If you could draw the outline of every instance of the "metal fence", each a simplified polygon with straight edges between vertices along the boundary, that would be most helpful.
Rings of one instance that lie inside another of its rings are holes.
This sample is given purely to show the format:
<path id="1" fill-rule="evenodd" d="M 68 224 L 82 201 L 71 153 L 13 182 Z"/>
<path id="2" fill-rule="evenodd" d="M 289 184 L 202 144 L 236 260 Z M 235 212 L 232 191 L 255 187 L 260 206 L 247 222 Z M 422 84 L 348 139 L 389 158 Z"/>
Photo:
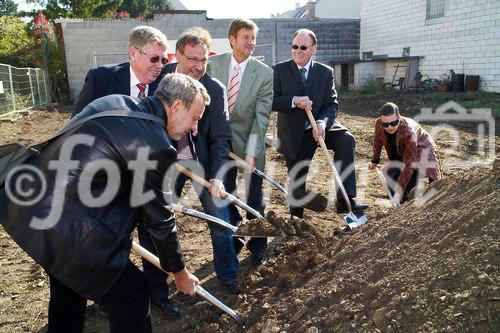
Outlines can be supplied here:
<path id="1" fill-rule="evenodd" d="M 50 93 L 47 76 L 44 70 L 39 68 L 19 68 L 4 64 L 0 64 L 0 117 L 4 117 L 14 113 L 27 110 L 33 107 L 45 104 L 50 103 Z"/>

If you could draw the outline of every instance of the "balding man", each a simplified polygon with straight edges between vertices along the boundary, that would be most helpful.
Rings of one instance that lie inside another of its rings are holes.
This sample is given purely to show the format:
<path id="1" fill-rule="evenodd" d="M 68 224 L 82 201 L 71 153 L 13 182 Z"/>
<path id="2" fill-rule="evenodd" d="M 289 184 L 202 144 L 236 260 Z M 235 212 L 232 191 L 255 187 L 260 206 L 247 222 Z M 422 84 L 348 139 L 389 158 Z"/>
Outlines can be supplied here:
<path id="1" fill-rule="evenodd" d="M 273 111 L 278 112 L 277 128 L 280 144 L 278 151 L 285 156 L 289 176 L 293 168 L 295 177 L 289 177 L 289 188 L 299 191 L 305 191 L 305 182 L 298 184 L 296 180 L 308 175 L 309 164 L 315 153 L 319 136 L 323 138 L 328 148 L 335 152 L 334 159 L 338 171 L 342 178 L 353 211 L 364 211 L 368 206 L 355 201 L 356 191 L 356 183 L 354 167 L 355 149 L 355 140 L 352 134 L 342 125 L 335 121 L 338 105 L 334 82 L 333 70 L 327 66 L 312 60 L 317 50 L 317 38 L 313 31 L 306 29 L 299 29 L 294 33 L 291 49 L 292 59 L 274 65 L 274 90 Z M 310 108 L 316 121 L 318 130 L 314 131 L 308 120 L 305 110 Z M 303 218 L 303 208 L 290 204 L 291 215 Z M 339 213 L 346 212 L 347 206 L 344 200 L 338 195 L 337 209 Z"/>

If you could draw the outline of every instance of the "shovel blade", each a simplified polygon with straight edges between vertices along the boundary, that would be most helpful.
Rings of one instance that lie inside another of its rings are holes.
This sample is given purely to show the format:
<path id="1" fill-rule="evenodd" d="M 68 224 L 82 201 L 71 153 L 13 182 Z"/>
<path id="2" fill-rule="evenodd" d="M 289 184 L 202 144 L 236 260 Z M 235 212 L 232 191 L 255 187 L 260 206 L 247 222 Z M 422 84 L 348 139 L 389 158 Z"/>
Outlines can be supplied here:
<path id="1" fill-rule="evenodd" d="M 344 220 L 346 221 L 348 225 L 351 230 L 356 228 L 366 223 L 368 220 L 367 216 L 362 213 L 363 212 L 357 214 L 351 211 L 348 215 L 344 216 Z"/>

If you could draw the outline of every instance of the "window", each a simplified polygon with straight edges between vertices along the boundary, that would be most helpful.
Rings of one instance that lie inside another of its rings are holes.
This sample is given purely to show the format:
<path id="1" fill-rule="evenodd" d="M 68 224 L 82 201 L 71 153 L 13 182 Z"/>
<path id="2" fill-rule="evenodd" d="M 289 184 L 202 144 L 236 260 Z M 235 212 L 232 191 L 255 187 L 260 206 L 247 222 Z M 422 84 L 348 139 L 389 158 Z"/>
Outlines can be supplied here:
<path id="1" fill-rule="evenodd" d="M 445 0 L 427 0 L 427 7 L 426 18 L 427 20 L 442 17 L 444 16 L 445 8 Z"/>
<path id="2" fill-rule="evenodd" d="M 402 56 L 405 57 L 409 57 L 410 55 L 410 47 L 406 47 L 404 48 L 403 49 Z"/>
<path id="3" fill-rule="evenodd" d="M 373 51 L 369 52 L 363 52 L 362 55 L 362 60 L 372 60 L 373 55 Z"/>

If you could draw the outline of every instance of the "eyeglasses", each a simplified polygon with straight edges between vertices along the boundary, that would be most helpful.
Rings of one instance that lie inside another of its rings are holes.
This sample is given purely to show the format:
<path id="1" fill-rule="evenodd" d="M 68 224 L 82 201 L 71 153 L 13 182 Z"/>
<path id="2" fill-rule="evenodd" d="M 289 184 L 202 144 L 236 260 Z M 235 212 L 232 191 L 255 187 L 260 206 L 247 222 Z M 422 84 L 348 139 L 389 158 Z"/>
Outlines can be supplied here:
<path id="1" fill-rule="evenodd" d="M 308 48 L 312 46 L 310 46 L 300 45 L 302 46 L 297 45 L 293 44 L 295 45 L 292 45 L 292 49 L 296 50 L 300 48 L 300 49 L 304 51 L 308 49 Z"/>
<path id="2" fill-rule="evenodd" d="M 203 65 L 205 65 L 207 63 L 208 59 L 206 58 L 200 59 L 192 57 L 189 57 L 185 55 L 185 54 L 181 52 L 181 53 L 189 62 L 193 64 L 197 64 L 199 63 Z"/>
<path id="3" fill-rule="evenodd" d="M 395 119 L 397 120 L 387 123 L 383 122 L 381 123 L 382 127 L 386 128 L 390 126 L 394 127 L 398 125 L 399 123 L 399 119 Z"/>
<path id="4" fill-rule="evenodd" d="M 150 63 L 155 64 L 161 61 L 161 64 L 164 65 L 168 63 L 168 58 L 157 56 L 159 55 L 153 55 L 153 56 L 146 53 L 142 50 L 139 48 L 135 48 L 142 54 L 150 57 L 149 59 Z"/>

